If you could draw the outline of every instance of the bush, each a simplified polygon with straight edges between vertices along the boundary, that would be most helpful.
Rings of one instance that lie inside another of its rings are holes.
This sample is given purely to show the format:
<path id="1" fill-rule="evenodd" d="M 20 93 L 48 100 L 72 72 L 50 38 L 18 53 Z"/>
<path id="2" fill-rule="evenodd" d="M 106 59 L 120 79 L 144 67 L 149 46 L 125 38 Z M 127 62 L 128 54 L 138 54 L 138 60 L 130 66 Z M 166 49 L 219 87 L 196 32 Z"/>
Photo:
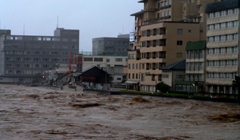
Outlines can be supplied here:
<path id="1" fill-rule="evenodd" d="M 168 92 L 168 91 L 170 87 L 171 86 L 169 86 L 166 84 L 162 82 L 161 82 L 156 85 L 156 89 L 164 93 Z"/>

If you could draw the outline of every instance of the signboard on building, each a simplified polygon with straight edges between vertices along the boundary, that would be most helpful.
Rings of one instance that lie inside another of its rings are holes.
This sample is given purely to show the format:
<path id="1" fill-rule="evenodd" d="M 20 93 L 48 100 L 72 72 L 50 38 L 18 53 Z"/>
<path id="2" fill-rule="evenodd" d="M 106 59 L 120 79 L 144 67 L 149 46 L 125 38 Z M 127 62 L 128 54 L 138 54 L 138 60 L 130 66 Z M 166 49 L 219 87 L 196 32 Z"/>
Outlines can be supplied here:
<path id="1" fill-rule="evenodd" d="M 134 32 L 130 32 L 129 39 L 130 42 L 134 42 L 135 34 L 134 36 L 135 33 Z"/>

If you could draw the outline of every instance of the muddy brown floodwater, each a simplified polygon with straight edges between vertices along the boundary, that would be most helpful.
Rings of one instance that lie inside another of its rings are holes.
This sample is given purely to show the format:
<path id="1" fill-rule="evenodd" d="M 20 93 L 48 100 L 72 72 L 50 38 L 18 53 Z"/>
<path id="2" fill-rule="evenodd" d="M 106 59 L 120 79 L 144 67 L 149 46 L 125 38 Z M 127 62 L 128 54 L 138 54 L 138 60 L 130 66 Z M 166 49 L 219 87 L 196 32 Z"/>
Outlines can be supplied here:
<path id="1" fill-rule="evenodd" d="M 138 140 L 240 140 L 240 107 L 221 104 L 206 104 L 187 101 L 172 101 L 157 99 L 146 99 L 141 97 L 105 96 L 100 96 L 93 94 L 83 94 L 79 92 L 69 91 L 58 91 L 37 87 L 29 87 L 13 85 L 0 85 L 0 140 L 17 140 L 26 139 L 37 140 L 42 139 L 46 140 L 59 139 L 69 140 L 86 139 L 103 140 L 107 139 Z"/>

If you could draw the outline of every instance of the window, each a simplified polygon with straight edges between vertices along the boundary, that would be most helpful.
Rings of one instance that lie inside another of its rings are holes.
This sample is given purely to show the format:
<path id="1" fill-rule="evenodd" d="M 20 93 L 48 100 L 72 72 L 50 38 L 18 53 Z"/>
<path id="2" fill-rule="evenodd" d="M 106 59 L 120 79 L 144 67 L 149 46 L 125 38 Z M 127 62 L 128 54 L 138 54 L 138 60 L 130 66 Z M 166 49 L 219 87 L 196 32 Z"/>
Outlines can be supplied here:
<path id="1" fill-rule="evenodd" d="M 234 34 L 233 36 L 233 40 L 238 40 L 238 34 Z"/>
<path id="2" fill-rule="evenodd" d="M 213 61 L 208 61 L 208 66 L 211 67 L 213 66 Z"/>
<path id="3" fill-rule="evenodd" d="M 218 79 L 218 73 L 214 73 L 214 79 Z"/>
<path id="4" fill-rule="evenodd" d="M 232 39 L 232 35 L 227 35 L 227 41 L 231 41 Z"/>
<path id="5" fill-rule="evenodd" d="M 128 57 L 129 61 L 131 58 L 131 54 L 129 54 Z"/>
<path id="6" fill-rule="evenodd" d="M 147 36 L 147 31 L 143 31 L 142 33 L 143 37 L 146 36 Z"/>
<path id="7" fill-rule="evenodd" d="M 133 63 L 132 65 L 132 69 L 135 69 L 135 65 Z"/>
<path id="8" fill-rule="evenodd" d="M 132 55 L 133 59 L 136 59 L 136 54 L 134 54 Z"/>
<path id="9" fill-rule="evenodd" d="M 214 17 L 214 13 L 209 13 L 209 18 L 213 18 Z"/>
<path id="10" fill-rule="evenodd" d="M 227 12 L 228 15 L 232 15 L 233 12 L 232 9 L 229 9 Z"/>
<path id="11" fill-rule="evenodd" d="M 169 16 L 171 16 L 171 10 L 169 10 L 168 13 Z"/>
<path id="12" fill-rule="evenodd" d="M 219 36 L 215 36 L 214 39 L 215 42 L 219 42 Z"/>
<path id="13" fill-rule="evenodd" d="M 128 67 L 128 69 L 131 69 L 131 64 L 129 64 Z"/>
<path id="14" fill-rule="evenodd" d="M 142 69 L 145 69 L 145 64 L 142 64 Z"/>
<path id="15" fill-rule="evenodd" d="M 225 67 L 225 62 L 226 61 L 222 60 L 220 62 L 220 67 Z"/>
<path id="16" fill-rule="evenodd" d="M 146 43 L 147 44 L 144 40 L 142 43 L 142 47 L 146 47 Z"/>
<path id="17" fill-rule="evenodd" d="M 221 23 L 221 29 L 225 29 L 226 25 L 226 23 Z"/>
<path id="18" fill-rule="evenodd" d="M 234 10 L 234 14 L 238 14 L 239 11 L 238 8 L 235 8 Z"/>
<path id="19" fill-rule="evenodd" d="M 220 48 L 220 52 L 221 54 L 225 54 L 225 48 Z"/>
<path id="20" fill-rule="evenodd" d="M 214 49 L 214 54 L 219 54 L 219 49 L 217 48 Z"/>
<path id="21" fill-rule="evenodd" d="M 213 54 L 213 49 L 208 49 L 208 54 Z"/>
<path id="22" fill-rule="evenodd" d="M 214 67 L 218 67 L 219 66 L 219 62 L 218 61 L 214 61 Z"/>
<path id="23" fill-rule="evenodd" d="M 136 69 L 138 69 L 138 64 L 136 64 Z"/>
<path id="24" fill-rule="evenodd" d="M 233 60 L 233 67 L 235 67 L 239 64 L 237 63 L 238 61 L 237 60 Z"/>
<path id="25" fill-rule="evenodd" d="M 122 58 L 115 58 L 115 61 L 118 62 L 122 62 Z"/>
<path id="26" fill-rule="evenodd" d="M 207 75 L 209 79 L 212 78 L 212 73 L 207 73 Z"/>
<path id="27" fill-rule="evenodd" d="M 93 61 L 93 58 L 84 58 L 84 61 Z"/>
<path id="28" fill-rule="evenodd" d="M 209 37 L 208 40 L 209 42 L 213 42 L 213 37 Z"/>
<path id="29" fill-rule="evenodd" d="M 141 81 L 144 81 L 144 73 L 142 73 L 141 76 Z"/>
<path id="30" fill-rule="evenodd" d="M 177 53 L 177 58 L 182 58 L 183 54 L 180 52 Z"/>
<path id="31" fill-rule="evenodd" d="M 135 75 L 134 72 L 132 75 L 132 79 L 134 79 Z"/>
<path id="32" fill-rule="evenodd" d="M 182 35 L 183 33 L 183 29 L 177 29 L 177 33 L 178 35 Z"/>
<path id="33" fill-rule="evenodd" d="M 110 62 L 110 59 L 106 59 L 106 62 Z"/>
<path id="34" fill-rule="evenodd" d="M 213 30 L 213 25 L 209 25 L 208 28 L 209 30 Z"/>
<path id="35" fill-rule="evenodd" d="M 232 26 L 232 22 L 227 22 L 227 28 L 231 28 Z"/>
<path id="36" fill-rule="evenodd" d="M 230 48 L 227 48 L 227 54 L 231 54 L 232 52 L 232 48 L 228 47 Z"/>
<path id="37" fill-rule="evenodd" d="M 171 5 L 171 0 L 167 1 L 169 2 L 169 5 Z"/>
<path id="38" fill-rule="evenodd" d="M 232 61 L 231 60 L 227 60 L 226 63 L 227 68 L 228 67 L 232 66 Z"/>
<path id="39" fill-rule="evenodd" d="M 221 16 L 226 16 L 226 11 L 221 11 Z"/>
<path id="40" fill-rule="evenodd" d="M 138 79 L 138 74 L 136 72 L 136 79 Z"/>
<path id="41" fill-rule="evenodd" d="M 218 30 L 219 28 L 219 24 L 215 24 L 215 30 Z"/>
<path id="42" fill-rule="evenodd" d="M 166 0 L 165 2 L 165 6 L 169 5 L 168 4 Z"/>
<path id="43" fill-rule="evenodd" d="M 94 58 L 94 61 L 97 62 L 103 62 L 103 58 Z"/>
<path id="44" fill-rule="evenodd" d="M 234 21 L 233 23 L 233 27 L 238 27 L 238 21 Z"/>
<path id="45" fill-rule="evenodd" d="M 231 73 L 226 73 L 226 79 L 231 79 Z"/>
<path id="46" fill-rule="evenodd" d="M 226 39 L 225 35 L 221 35 L 221 41 L 225 41 L 225 37 Z"/>
<path id="47" fill-rule="evenodd" d="M 165 16 L 168 16 L 168 11 L 165 11 Z"/>
<path id="48" fill-rule="evenodd" d="M 220 73 L 220 79 L 224 79 L 224 73 Z"/>
<path id="49" fill-rule="evenodd" d="M 177 43 L 177 45 L 183 45 L 183 42 L 178 40 Z"/>
<path id="50" fill-rule="evenodd" d="M 130 72 L 128 78 L 131 79 L 131 75 Z"/>
<path id="51" fill-rule="evenodd" d="M 219 17 L 220 16 L 220 12 L 215 12 L 215 17 Z"/>
<path id="52" fill-rule="evenodd" d="M 233 53 L 238 53 L 238 47 L 233 47 Z"/>

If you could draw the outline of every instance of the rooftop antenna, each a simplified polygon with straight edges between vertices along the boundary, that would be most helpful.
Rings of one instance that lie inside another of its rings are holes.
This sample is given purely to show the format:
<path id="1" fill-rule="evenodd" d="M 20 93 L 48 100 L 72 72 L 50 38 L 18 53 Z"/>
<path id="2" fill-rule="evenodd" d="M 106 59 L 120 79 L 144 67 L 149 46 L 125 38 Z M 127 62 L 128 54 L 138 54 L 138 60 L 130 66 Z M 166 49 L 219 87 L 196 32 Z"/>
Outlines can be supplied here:
<path id="1" fill-rule="evenodd" d="M 57 29 L 58 27 L 58 14 L 57 16 Z"/>
<path id="2" fill-rule="evenodd" d="M 25 22 L 23 25 L 23 35 L 25 35 Z"/>

